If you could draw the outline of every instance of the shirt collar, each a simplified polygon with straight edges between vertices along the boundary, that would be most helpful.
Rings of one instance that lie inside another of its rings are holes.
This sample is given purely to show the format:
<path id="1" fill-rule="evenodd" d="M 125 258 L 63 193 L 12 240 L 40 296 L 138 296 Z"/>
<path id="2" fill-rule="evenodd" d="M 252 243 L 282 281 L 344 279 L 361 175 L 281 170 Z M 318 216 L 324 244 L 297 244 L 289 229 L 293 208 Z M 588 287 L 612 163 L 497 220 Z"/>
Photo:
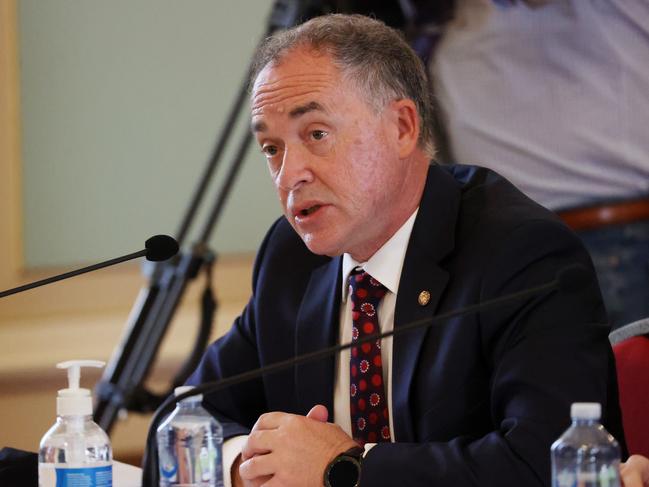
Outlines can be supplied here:
<path id="1" fill-rule="evenodd" d="M 418 207 L 404 224 L 398 230 L 370 259 L 363 263 L 359 263 L 348 254 L 343 254 L 342 271 L 342 303 L 346 302 L 349 288 L 347 284 L 349 275 L 356 267 L 360 267 L 385 286 L 391 292 L 395 294 L 397 293 L 400 278 L 406 251 L 416 216 L 418 212 Z"/>

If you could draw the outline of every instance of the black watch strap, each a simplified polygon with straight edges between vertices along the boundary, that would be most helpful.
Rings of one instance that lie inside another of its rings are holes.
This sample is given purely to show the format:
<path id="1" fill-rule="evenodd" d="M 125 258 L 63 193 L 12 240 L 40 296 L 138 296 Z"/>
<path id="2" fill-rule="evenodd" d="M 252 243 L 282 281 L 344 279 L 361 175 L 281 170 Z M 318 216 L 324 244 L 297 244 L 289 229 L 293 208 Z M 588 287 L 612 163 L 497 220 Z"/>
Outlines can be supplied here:
<path id="1" fill-rule="evenodd" d="M 324 483 L 325 487 L 357 487 L 360 485 L 361 469 L 361 464 L 364 452 L 364 448 L 358 446 L 352 448 L 337 456 L 329 463 L 324 473 Z"/>

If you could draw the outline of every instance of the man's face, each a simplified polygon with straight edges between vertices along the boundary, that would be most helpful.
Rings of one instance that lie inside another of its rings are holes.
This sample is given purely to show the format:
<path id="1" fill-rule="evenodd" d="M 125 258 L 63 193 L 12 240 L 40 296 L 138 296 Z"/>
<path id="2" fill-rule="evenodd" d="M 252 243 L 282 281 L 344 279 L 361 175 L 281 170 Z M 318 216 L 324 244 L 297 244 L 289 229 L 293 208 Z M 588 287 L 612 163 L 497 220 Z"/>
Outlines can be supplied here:
<path id="1" fill-rule="evenodd" d="M 409 169 L 399 155 L 399 119 L 390 102 L 380 113 L 365 102 L 366 98 L 337 68 L 329 55 L 298 48 L 286 54 L 278 64 L 269 64 L 257 75 L 252 94 L 252 127 L 258 142 L 267 159 L 269 169 L 287 219 L 313 253 L 333 256 L 347 252 L 361 262 L 369 258 L 403 224 L 404 205 L 410 205 Z"/>

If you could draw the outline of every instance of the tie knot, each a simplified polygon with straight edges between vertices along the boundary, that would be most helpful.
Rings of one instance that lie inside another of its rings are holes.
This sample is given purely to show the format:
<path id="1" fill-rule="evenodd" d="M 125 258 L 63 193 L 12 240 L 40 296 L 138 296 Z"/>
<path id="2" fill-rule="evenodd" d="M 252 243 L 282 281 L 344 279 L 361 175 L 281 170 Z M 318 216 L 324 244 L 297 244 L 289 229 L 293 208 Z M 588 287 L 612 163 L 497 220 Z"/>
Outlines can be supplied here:
<path id="1" fill-rule="evenodd" d="M 364 302 L 368 302 L 376 306 L 386 293 L 388 289 L 362 269 L 356 269 L 349 275 L 350 295 L 353 303 L 358 306 Z"/>

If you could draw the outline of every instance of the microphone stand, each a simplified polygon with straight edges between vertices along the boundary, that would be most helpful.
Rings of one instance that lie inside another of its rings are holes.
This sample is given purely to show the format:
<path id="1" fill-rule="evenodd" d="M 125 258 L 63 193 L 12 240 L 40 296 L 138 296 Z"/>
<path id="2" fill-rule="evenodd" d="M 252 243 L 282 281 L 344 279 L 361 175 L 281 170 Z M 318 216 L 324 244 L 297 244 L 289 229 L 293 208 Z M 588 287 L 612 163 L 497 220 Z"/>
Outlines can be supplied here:
<path id="1" fill-rule="evenodd" d="M 173 260 L 156 264 L 152 270 L 145 271 L 150 281 L 141 291 L 132 308 L 119 344 L 114 351 L 95 390 L 96 401 L 93 418 L 109 435 L 121 410 L 144 412 L 155 411 L 176 385 L 182 384 L 196 367 L 208 342 L 217 305 L 210 284 L 212 267 L 217 257 L 208 247 L 209 239 L 235 182 L 252 138 L 251 132 L 246 131 L 241 140 L 206 221 L 201 230 L 199 240 L 193 243 L 189 252 L 181 252 Z M 207 269 L 207 285 L 203 297 L 201 325 L 196 338 L 193 350 L 178 372 L 167 392 L 158 396 L 148 391 L 144 384 L 149 374 L 161 343 L 190 280 L 195 279 L 203 268 Z M 223 153 L 247 97 L 247 86 L 251 65 L 241 86 L 176 235 L 179 246 L 185 240 L 212 178 L 222 158 Z M 308 18 L 331 11 L 332 5 L 322 0 L 276 0 L 270 15 L 268 28 L 265 37 L 278 30 L 289 28 Z"/>

